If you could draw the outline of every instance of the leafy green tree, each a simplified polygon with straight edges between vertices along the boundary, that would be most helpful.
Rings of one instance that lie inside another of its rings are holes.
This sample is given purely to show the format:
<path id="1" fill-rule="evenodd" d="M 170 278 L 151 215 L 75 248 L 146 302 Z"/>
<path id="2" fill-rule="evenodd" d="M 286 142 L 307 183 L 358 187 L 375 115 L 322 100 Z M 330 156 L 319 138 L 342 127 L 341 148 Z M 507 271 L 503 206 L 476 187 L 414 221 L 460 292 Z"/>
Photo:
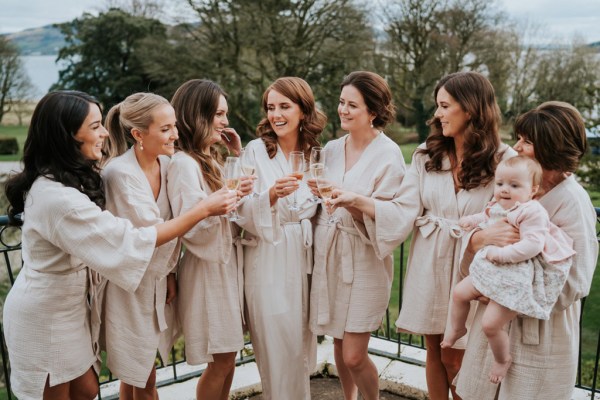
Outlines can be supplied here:
<path id="1" fill-rule="evenodd" d="M 112 8 L 96 16 L 86 13 L 70 22 L 58 25 L 68 44 L 59 51 L 58 60 L 66 66 L 59 72 L 59 80 L 51 89 L 69 89 L 85 91 L 98 98 L 103 104 L 107 108 L 119 102 L 132 93 L 140 91 L 153 91 L 160 86 L 160 82 L 156 82 L 144 71 L 141 53 L 141 44 L 144 39 L 149 39 L 151 43 L 160 43 L 167 39 L 166 27 L 158 20 L 130 14 L 119 9 Z"/>
<path id="2" fill-rule="evenodd" d="M 372 68 L 375 48 L 373 33 L 366 18 L 365 12 L 352 1 L 299 0 L 291 1 L 267 0 L 258 2 L 251 0 L 188 0 L 188 5 L 198 18 L 198 23 L 178 26 L 172 30 L 169 45 L 147 47 L 146 70 L 156 79 L 165 83 L 164 91 L 171 91 L 187 78 L 207 78 L 217 81 L 228 93 L 232 123 L 246 139 L 251 138 L 261 114 L 260 103 L 263 90 L 276 78 L 284 76 L 300 76 L 311 84 L 317 100 L 330 117 L 331 131 L 335 134 L 339 123 L 335 117 L 339 93 L 339 84 L 346 73 L 359 68 Z"/>

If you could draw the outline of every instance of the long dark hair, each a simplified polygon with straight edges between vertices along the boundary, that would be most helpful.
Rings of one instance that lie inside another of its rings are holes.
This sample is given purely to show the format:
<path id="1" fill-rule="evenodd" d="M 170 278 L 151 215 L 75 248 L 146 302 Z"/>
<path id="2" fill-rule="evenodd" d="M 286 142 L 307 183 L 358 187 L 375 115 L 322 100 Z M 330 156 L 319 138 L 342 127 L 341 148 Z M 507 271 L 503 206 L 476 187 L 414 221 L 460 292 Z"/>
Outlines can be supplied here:
<path id="1" fill-rule="evenodd" d="M 327 118 L 324 113 L 317 109 L 313 93 L 307 82 L 300 78 L 296 77 L 283 77 L 278 79 L 267 88 L 264 93 L 262 99 L 262 108 L 266 115 L 267 111 L 268 94 L 273 90 L 290 99 L 293 103 L 298 105 L 304 116 L 300 126 L 300 130 L 298 134 L 298 150 L 304 152 L 308 160 L 312 148 L 316 146 L 320 146 L 319 138 L 327 122 Z M 277 136 L 266 116 L 259 123 L 256 130 L 257 136 L 261 138 L 265 144 L 268 154 L 271 159 L 277 154 Z"/>
<path id="2" fill-rule="evenodd" d="M 458 175 L 458 180 L 461 186 L 467 190 L 473 189 L 481 185 L 485 185 L 493 180 L 495 169 L 501 157 L 498 151 L 500 144 L 499 128 L 501 121 L 501 113 L 496 101 L 493 87 L 487 78 L 476 72 L 469 71 L 450 74 L 441 79 L 434 90 L 434 100 L 437 105 L 437 94 L 443 88 L 459 103 L 463 110 L 471 116 L 464 134 L 464 143 L 463 158 Z M 442 171 L 442 160 L 446 156 L 455 162 L 455 151 L 453 138 L 443 136 L 440 120 L 435 117 L 428 121 L 431 131 L 426 140 L 427 148 L 418 150 L 420 153 L 428 155 L 431 159 L 425 163 L 426 171 Z"/>
<path id="3" fill-rule="evenodd" d="M 78 190 L 86 195 L 102 209 L 105 205 L 105 198 L 102 181 L 96 161 L 86 159 L 80 151 L 81 143 L 74 138 L 90 111 L 90 107 L 94 105 L 100 108 L 98 101 L 86 93 L 75 91 L 57 91 L 46 94 L 38 103 L 33 113 L 23 153 L 23 171 L 11 177 L 7 182 L 5 188 L 6 195 L 10 204 L 8 212 L 12 224 L 20 224 L 14 219 L 15 215 L 24 211 L 25 198 L 35 180 L 42 176 Z"/>

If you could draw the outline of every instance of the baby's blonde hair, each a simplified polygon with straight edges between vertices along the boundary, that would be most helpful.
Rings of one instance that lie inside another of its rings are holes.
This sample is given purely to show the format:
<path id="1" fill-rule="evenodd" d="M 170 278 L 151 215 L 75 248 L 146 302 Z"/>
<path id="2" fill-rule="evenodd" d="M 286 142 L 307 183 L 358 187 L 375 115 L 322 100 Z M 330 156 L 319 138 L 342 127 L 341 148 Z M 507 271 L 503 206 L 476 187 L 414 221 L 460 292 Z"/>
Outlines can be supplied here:
<path id="1" fill-rule="evenodd" d="M 504 165 L 508 167 L 518 167 L 524 165 L 527 169 L 530 175 L 532 182 L 532 186 L 538 186 L 541 184 L 543 171 L 541 166 L 539 162 L 532 158 L 525 156 L 520 155 L 501 161 L 498 166 Z"/>

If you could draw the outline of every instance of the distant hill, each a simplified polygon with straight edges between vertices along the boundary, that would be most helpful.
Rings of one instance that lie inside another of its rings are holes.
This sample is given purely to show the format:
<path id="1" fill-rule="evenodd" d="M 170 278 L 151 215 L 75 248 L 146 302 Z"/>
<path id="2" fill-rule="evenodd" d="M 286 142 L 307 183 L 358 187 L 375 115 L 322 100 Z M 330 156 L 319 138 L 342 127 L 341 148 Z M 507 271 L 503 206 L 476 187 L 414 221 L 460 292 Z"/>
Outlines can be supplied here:
<path id="1" fill-rule="evenodd" d="M 21 55 L 53 55 L 58 54 L 59 49 L 65 45 L 65 40 L 59 29 L 50 25 L 42 27 L 29 29 L 19 32 L 9 34 L 5 35 L 21 50 Z"/>

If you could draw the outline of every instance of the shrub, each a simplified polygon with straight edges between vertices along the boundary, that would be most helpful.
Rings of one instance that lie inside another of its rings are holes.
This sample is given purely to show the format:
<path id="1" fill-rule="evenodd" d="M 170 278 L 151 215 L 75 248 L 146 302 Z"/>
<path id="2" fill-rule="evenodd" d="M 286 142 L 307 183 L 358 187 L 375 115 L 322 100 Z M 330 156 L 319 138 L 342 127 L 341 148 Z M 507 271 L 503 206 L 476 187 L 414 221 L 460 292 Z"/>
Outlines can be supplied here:
<path id="1" fill-rule="evenodd" d="M 0 154 L 17 154 L 19 149 L 18 143 L 16 138 L 14 137 L 0 137 Z"/>

